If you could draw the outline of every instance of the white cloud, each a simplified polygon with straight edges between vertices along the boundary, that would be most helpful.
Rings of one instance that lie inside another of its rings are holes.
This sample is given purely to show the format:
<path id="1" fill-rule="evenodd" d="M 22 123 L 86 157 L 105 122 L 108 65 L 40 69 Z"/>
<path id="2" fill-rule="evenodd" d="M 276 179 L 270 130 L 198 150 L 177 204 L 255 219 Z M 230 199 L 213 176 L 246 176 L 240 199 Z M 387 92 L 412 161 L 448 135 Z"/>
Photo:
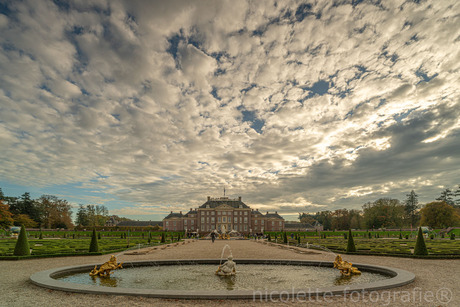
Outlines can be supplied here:
<path id="1" fill-rule="evenodd" d="M 49 1 L 34 1 L 29 3 L 10 3 L 13 16 L 0 15 L 1 42 L 0 63 L 0 103 L 1 156 L 6 158 L 1 162 L 0 175 L 8 181 L 33 186 L 46 186 L 64 183 L 77 182 L 147 207 L 112 208 L 121 214 L 148 214 L 199 205 L 208 194 L 219 195 L 224 185 L 236 195 L 243 195 L 250 205 L 292 213 L 297 206 L 325 208 L 358 207 L 365 201 L 385 194 L 402 195 L 419 183 L 410 178 L 421 178 L 422 188 L 433 193 L 438 185 L 452 185 L 459 181 L 457 149 L 458 140 L 459 64 L 457 15 L 453 13 L 460 6 L 454 1 L 413 3 L 387 2 L 379 6 L 368 3 L 334 6 L 327 2 L 314 3 L 306 16 L 296 16 L 298 2 L 199 1 L 149 2 L 114 1 L 95 3 L 74 3 L 66 10 Z M 251 111 L 256 122 L 244 121 L 242 111 Z M 101 180 L 95 173 L 108 177 Z"/>

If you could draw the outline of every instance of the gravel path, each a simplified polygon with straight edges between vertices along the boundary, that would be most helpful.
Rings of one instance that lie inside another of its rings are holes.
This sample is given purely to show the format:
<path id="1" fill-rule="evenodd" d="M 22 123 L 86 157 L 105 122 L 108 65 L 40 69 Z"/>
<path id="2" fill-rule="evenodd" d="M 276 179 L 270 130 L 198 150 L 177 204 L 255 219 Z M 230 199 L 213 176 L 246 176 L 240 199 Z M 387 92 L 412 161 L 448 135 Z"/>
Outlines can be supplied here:
<path id="1" fill-rule="evenodd" d="M 321 297 L 302 300 L 291 299 L 287 302 L 273 301 L 262 301 L 242 300 L 238 301 L 172 300 L 136 297 L 80 294 L 49 290 L 35 286 L 28 281 L 30 275 L 36 272 L 62 266 L 96 263 L 102 263 L 108 260 L 109 255 L 37 259 L 18 261 L 0 261 L 0 306 L 73 306 L 206 306 L 219 304 L 221 306 L 262 306 L 266 305 L 315 306 L 460 306 L 460 260 L 444 260 L 399 258 L 387 257 L 345 255 L 344 259 L 354 263 L 361 263 L 381 265 L 404 269 L 416 273 L 416 280 L 411 284 L 398 288 L 373 292 L 368 294 L 357 293 L 353 296 Z M 119 255 L 118 260 L 123 262 L 137 260 L 160 259 L 179 259 L 220 258 L 223 246 L 228 243 L 237 262 L 237 258 L 294 259 L 334 261 L 334 255 L 326 252 L 302 253 L 296 250 L 267 245 L 260 242 L 237 240 L 223 241 L 217 240 L 214 244 L 209 241 L 196 241 L 186 244 L 181 244 L 163 249 L 149 249 L 138 255 L 133 255 L 129 253 Z"/>

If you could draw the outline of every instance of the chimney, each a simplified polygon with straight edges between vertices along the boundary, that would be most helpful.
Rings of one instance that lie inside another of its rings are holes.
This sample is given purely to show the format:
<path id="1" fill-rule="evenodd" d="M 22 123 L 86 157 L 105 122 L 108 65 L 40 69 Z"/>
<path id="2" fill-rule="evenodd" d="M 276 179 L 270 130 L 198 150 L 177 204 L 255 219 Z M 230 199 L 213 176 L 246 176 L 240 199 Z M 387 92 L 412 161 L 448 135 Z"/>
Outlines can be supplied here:
<path id="1" fill-rule="evenodd" d="M 277 214 L 277 211 L 275 211 L 275 214 Z"/>
<path id="2" fill-rule="evenodd" d="M 180 214 L 182 214 L 182 211 L 180 211 Z"/>
<path id="3" fill-rule="evenodd" d="M 190 211 L 192 211 L 192 208 L 190 208 Z"/>
<path id="4" fill-rule="evenodd" d="M 241 195 L 240 197 L 239 195 L 238 200 L 241 201 L 242 199 Z"/>
<path id="5" fill-rule="evenodd" d="M 257 207 L 256 211 L 259 211 Z"/>
<path id="6" fill-rule="evenodd" d="M 207 196 L 207 200 L 210 201 L 210 196 Z"/>

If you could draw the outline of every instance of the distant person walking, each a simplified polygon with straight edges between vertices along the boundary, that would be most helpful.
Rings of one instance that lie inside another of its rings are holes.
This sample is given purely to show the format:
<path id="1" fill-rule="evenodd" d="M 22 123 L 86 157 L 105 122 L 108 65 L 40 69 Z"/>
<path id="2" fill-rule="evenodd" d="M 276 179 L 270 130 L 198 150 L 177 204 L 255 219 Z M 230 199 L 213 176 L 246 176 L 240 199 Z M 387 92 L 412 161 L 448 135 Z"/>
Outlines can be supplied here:
<path id="1" fill-rule="evenodd" d="M 211 235 L 212 243 L 214 243 L 216 236 L 215 232 L 212 232 Z"/>

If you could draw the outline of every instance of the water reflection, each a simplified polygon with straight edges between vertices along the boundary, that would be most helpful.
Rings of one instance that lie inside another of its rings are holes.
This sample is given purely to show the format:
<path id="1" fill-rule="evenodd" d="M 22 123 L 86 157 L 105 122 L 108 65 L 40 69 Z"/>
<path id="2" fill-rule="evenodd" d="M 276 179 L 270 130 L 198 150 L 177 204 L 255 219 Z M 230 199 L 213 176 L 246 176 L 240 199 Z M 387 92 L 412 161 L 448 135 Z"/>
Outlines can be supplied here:
<path id="1" fill-rule="evenodd" d="M 97 285 L 109 287 L 117 287 L 118 285 L 118 279 L 113 277 L 107 276 L 100 277 L 98 276 L 93 276 L 91 277 L 94 285 Z"/>
<path id="2" fill-rule="evenodd" d="M 337 286 L 344 285 L 348 285 L 354 283 L 351 281 L 356 281 L 356 277 L 357 278 L 361 277 L 357 275 L 353 275 L 347 276 L 341 275 L 337 277 L 336 277 L 334 281 L 334 285 Z"/>
<path id="3" fill-rule="evenodd" d="M 233 290 L 235 289 L 236 281 L 236 276 L 234 275 L 232 276 L 218 276 L 222 282 L 226 287 L 227 290 Z"/>

